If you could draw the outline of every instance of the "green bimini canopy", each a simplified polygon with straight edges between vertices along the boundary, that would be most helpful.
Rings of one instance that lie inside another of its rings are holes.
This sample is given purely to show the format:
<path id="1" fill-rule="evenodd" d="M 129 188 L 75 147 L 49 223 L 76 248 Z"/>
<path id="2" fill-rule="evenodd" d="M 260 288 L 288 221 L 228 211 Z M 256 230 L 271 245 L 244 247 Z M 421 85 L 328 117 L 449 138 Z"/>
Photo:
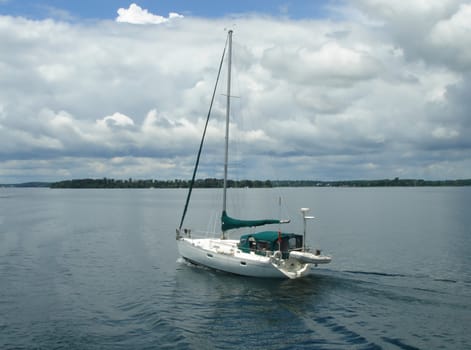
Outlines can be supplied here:
<path id="1" fill-rule="evenodd" d="M 299 234 L 271 231 L 264 231 L 260 232 L 242 235 L 240 238 L 239 249 L 247 253 L 254 250 L 257 254 L 266 251 L 275 251 L 279 250 L 283 252 L 288 252 L 288 251 L 302 248 L 303 236 Z"/>
<path id="2" fill-rule="evenodd" d="M 257 220 L 241 220 L 229 217 L 225 211 L 222 212 L 221 223 L 222 231 L 226 231 L 228 230 L 246 227 L 252 227 L 265 225 L 270 224 L 286 223 L 290 220 L 269 219 Z"/>

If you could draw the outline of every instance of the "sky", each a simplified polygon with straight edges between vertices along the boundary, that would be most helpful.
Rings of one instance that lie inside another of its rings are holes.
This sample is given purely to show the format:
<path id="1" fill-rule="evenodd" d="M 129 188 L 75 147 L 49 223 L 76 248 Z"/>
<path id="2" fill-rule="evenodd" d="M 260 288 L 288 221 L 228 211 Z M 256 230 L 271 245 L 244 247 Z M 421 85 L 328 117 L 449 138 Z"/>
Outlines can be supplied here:
<path id="1" fill-rule="evenodd" d="M 188 179 L 191 175 L 228 29 L 234 29 L 233 81 L 232 88 L 230 177 L 235 179 L 310 180 L 381 179 L 385 178 L 458 179 L 471 177 L 471 2 L 456 0 L 411 0 L 406 3 L 387 0 L 261 1 L 133 1 L 0 0 L 0 183 L 18 183 L 30 181 L 56 181 L 79 178 Z M 198 177 L 221 177 L 224 135 L 225 74 L 217 93 Z"/>

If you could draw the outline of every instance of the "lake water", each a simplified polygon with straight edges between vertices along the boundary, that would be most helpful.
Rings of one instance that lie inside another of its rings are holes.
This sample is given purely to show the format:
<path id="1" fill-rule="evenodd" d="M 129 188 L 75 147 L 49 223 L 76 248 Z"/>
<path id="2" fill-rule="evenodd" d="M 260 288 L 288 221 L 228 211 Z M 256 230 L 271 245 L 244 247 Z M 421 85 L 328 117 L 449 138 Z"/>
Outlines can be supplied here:
<path id="1" fill-rule="evenodd" d="M 309 242 L 334 257 L 331 265 L 315 269 L 308 278 L 297 280 L 266 280 L 240 277 L 190 266 L 179 260 L 175 240 L 175 229 L 179 221 L 187 190 L 88 190 L 0 189 L 0 349 L 303 349 L 471 349 L 471 187 L 459 188 L 300 188 L 231 190 L 230 214 L 254 218 L 254 213 L 288 216 L 293 220 L 287 230 L 303 229 L 299 207 L 308 206 L 316 219 L 309 222 Z M 209 229 L 208 213 L 217 218 L 219 210 L 213 206 L 220 197 L 220 190 L 195 190 L 187 222 Z M 278 197 L 283 198 L 280 210 Z"/>

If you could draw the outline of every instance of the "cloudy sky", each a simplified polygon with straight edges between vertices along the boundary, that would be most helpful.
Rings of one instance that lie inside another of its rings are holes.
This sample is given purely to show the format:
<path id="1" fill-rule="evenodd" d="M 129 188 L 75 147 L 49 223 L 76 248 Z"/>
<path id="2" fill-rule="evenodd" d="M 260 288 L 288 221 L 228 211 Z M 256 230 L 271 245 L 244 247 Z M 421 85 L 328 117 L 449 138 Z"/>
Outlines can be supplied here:
<path id="1" fill-rule="evenodd" d="M 231 177 L 257 179 L 309 179 L 328 180 L 394 178 L 454 179 L 471 177 L 471 2 L 455 0 L 409 0 L 406 7 L 403 2 L 386 0 L 326 1 L 221 1 L 161 0 L 131 1 L 0 0 L 0 183 L 11 183 L 82 178 L 187 179 L 191 174 L 228 28 L 234 28 L 234 59 L 231 137 L 232 156 Z M 217 96 L 199 177 L 221 176 L 224 104 L 223 78 Z"/>

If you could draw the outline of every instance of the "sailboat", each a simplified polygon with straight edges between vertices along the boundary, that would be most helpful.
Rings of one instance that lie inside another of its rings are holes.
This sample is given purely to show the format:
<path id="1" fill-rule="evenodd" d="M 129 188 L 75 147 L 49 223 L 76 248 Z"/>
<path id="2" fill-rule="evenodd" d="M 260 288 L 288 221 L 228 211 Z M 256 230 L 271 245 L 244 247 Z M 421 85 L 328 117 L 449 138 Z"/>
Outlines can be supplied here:
<path id="1" fill-rule="evenodd" d="M 289 220 L 275 219 L 249 220 L 243 220 L 230 217 L 227 213 L 226 203 L 227 199 L 228 174 L 229 122 L 230 111 L 232 38 L 233 31 L 229 29 L 211 102 L 193 174 L 180 224 L 176 231 L 176 237 L 178 249 L 181 256 L 190 263 L 238 275 L 263 278 L 284 278 L 295 279 L 308 275 L 311 267 L 331 262 L 331 257 L 321 254 L 321 250 L 312 250 L 306 246 L 306 228 L 307 220 L 314 218 L 308 215 L 309 208 L 301 208 L 304 225 L 304 230 L 303 234 L 290 233 L 279 230 L 268 229 L 256 232 L 250 232 L 240 235 L 239 239 L 227 239 L 228 231 L 239 229 L 252 229 L 260 226 L 289 223 Z M 226 49 L 227 47 L 227 84 L 225 146 L 223 193 L 223 198 L 221 220 L 221 234 L 219 238 L 195 238 L 191 229 L 183 228 L 183 224 L 190 199 L 202 149 L 217 85 L 223 64 Z"/>

